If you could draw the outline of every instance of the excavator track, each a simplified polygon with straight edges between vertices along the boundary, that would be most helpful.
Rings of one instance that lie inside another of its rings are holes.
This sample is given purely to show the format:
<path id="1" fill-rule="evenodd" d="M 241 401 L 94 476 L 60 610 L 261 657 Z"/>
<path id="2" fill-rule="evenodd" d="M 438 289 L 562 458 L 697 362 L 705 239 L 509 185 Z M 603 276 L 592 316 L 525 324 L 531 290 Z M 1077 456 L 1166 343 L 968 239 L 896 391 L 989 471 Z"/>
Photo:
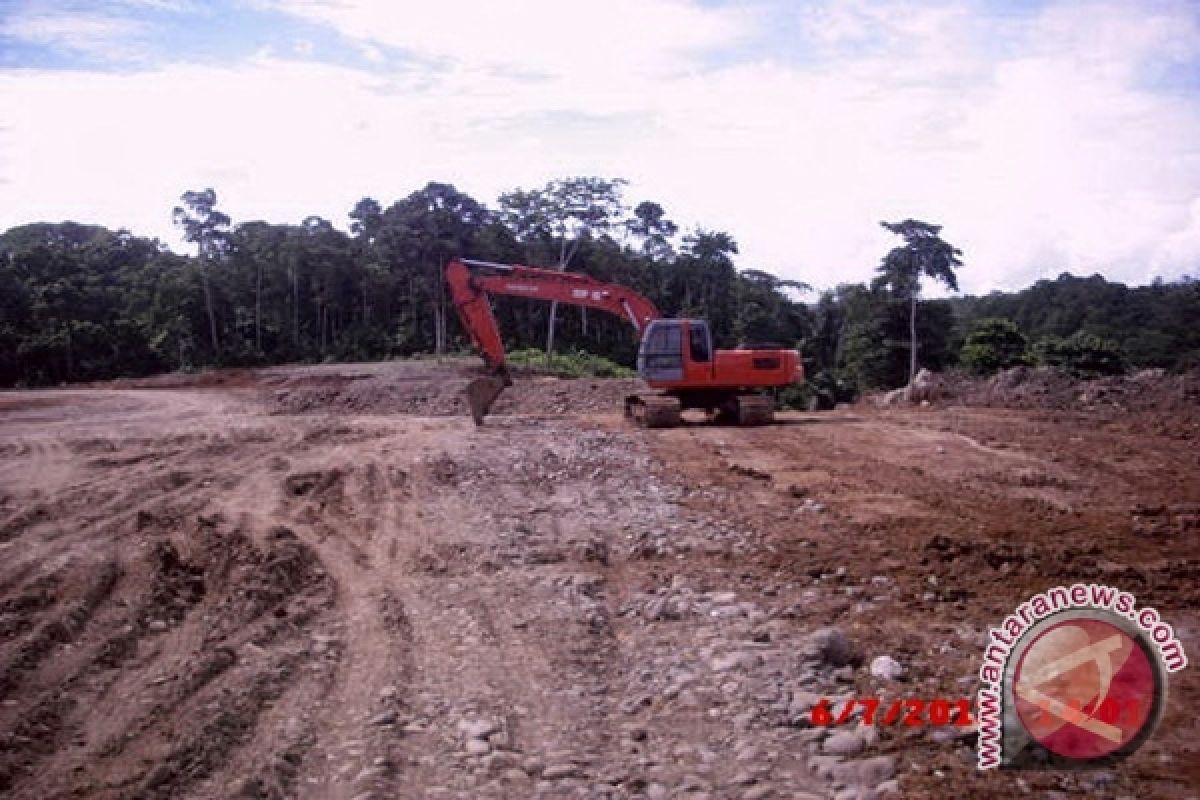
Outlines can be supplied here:
<path id="1" fill-rule="evenodd" d="M 774 401 L 770 396 L 754 394 L 746 395 L 739 395 L 734 398 L 735 411 L 734 416 L 737 424 L 742 426 L 770 425 L 774 420 Z"/>
<path id="2" fill-rule="evenodd" d="M 631 395 L 625 399 L 625 413 L 638 427 L 653 428 L 664 428 L 675 427 L 681 424 L 681 403 L 677 398 L 664 395 Z"/>

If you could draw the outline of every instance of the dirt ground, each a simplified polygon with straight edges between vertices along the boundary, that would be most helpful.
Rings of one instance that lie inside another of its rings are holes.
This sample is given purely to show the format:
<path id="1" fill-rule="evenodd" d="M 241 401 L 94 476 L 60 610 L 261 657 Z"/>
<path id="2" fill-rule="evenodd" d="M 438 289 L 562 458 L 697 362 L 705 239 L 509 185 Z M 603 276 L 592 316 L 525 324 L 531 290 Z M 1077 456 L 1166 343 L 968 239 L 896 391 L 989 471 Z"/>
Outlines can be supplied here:
<path id="1" fill-rule="evenodd" d="M 480 430 L 464 414 L 458 395 L 470 372 L 461 363 L 410 362 L 236 371 L 76 389 L 0 393 L 0 795 L 15 798 L 565 798 L 1184 797 L 1200 797 L 1197 659 L 1200 655 L 1200 414 L 940 407 L 785 415 L 776 427 L 744 429 L 693 424 L 665 432 L 630 429 L 615 411 L 629 383 L 522 378 Z M 1035 591 L 1082 579 L 1126 588 L 1172 623 L 1194 664 L 1171 680 L 1167 715 L 1157 734 L 1123 765 L 1099 772 L 979 773 L 969 729 L 895 726 L 812 728 L 809 709 L 819 697 L 974 697 L 986 631 Z M 868 664 L 891 655 L 905 671 L 896 681 L 872 677 Z"/>

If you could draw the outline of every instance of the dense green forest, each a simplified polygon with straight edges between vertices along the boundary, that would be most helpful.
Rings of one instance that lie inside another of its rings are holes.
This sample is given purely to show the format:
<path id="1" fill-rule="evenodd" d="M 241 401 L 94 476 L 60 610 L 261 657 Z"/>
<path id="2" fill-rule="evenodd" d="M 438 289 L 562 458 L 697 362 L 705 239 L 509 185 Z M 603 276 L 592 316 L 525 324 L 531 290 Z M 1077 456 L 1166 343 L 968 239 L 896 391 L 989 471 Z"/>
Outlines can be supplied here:
<path id="1" fill-rule="evenodd" d="M 954 287 L 954 269 L 970 269 L 938 235 L 939 228 L 912 221 L 887 226 L 908 242 L 882 256 L 877 280 L 818 292 L 759 270 L 735 268 L 736 240 L 729 233 L 704 229 L 683 233 L 657 202 L 626 204 L 621 180 L 575 177 L 505 194 L 492 209 L 447 184 L 431 183 L 386 207 L 367 197 L 351 208 L 348 232 L 315 215 L 294 226 L 228 219 L 212 190 L 185 192 L 173 214 L 180 231 L 196 246 L 196 255 L 179 255 L 155 240 L 74 222 L 27 224 L 0 234 L 0 386 L 52 385 L 174 370 L 301 361 L 379 359 L 462 350 L 466 343 L 440 277 L 450 256 L 557 266 L 633 287 L 653 300 L 666 315 L 707 317 L 721 346 L 768 341 L 801 348 L 813 383 L 838 396 L 866 388 L 903 385 L 910 374 L 910 327 L 916 329 L 920 365 L 940 369 L 960 363 L 981 373 L 1020 363 L 1053 363 L 1083 372 L 1113 372 L 1141 365 L 1180 369 L 1200 364 L 1200 284 L 1192 280 L 1130 288 L 1101 278 L 1064 275 L 1017 292 L 921 301 L 920 271 Z M 625 321 L 569 307 L 559 311 L 553 334 L 556 351 L 586 350 L 631 365 L 637 345 Z M 506 298 L 496 300 L 497 317 L 511 348 L 546 347 L 551 308 L 545 303 Z M 920 244 L 931 240 L 946 258 L 936 270 L 920 258 Z"/>

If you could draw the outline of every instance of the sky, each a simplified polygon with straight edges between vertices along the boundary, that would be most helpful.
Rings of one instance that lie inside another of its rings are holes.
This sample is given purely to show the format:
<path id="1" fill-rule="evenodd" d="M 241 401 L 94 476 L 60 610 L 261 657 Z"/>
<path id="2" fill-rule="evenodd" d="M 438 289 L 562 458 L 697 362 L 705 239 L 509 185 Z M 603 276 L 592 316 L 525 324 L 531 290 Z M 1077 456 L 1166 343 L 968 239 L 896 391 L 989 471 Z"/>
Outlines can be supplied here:
<path id="1" fill-rule="evenodd" d="M 738 267 L 761 269 L 821 287 L 868 279 L 894 240 L 878 223 L 911 217 L 944 225 L 943 238 L 962 249 L 961 288 L 972 293 L 1018 288 L 1065 271 L 1137 284 L 1200 273 L 1200 1 L 856 0 L 608 0 L 597 2 L 462 0 L 0 0 L 0 230 L 26 222 L 72 219 L 155 236 L 180 249 L 169 215 L 182 191 L 212 186 L 232 219 L 296 223 L 314 213 L 346 228 L 348 210 L 364 195 L 388 204 L 431 181 L 449 182 L 490 206 L 501 192 L 578 174 L 626 178 L 626 202 L 657 201 L 683 229 L 727 230 L 739 243 Z"/>

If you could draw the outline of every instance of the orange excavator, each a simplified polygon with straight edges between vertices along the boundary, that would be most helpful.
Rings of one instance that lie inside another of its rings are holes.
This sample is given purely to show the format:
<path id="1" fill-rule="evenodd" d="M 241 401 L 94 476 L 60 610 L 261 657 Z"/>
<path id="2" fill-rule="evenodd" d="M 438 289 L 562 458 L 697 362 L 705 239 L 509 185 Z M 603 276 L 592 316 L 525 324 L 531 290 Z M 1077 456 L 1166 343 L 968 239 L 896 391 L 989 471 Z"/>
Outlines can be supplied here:
<path id="1" fill-rule="evenodd" d="M 708 322 L 694 319 L 664 319 L 651 301 L 630 289 L 577 273 L 456 258 L 447 264 L 444 274 L 464 328 L 486 363 L 489 374 L 474 380 L 467 386 L 467 397 L 475 423 L 480 425 L 496 399 L 513 382 L 506 364 L 503 342 L 491 309 L 491 296 L 500 295 L 534 298 L 599 309 L 628 320 L 640 338 L 637 367 L 640 378 L 657 393 L 634 394 L 625 399 L 625 414 L 643 427 L 670 427 L 680 424 L 683 409 L 702 409 L 711 417 L 747 426 L 772 423 L 774 402 L 768 390 L 804 381 L 799 354 L 793 349 L 746 347 L 730 350 L 714 350 Z"/>

